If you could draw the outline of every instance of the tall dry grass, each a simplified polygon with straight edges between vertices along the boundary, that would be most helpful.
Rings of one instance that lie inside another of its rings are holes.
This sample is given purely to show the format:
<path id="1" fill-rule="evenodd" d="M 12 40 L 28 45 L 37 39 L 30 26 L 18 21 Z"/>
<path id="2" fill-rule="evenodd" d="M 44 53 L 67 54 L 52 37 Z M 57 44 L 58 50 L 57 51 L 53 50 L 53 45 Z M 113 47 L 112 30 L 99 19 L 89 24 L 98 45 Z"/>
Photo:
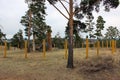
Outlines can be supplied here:
<path id="1" fill-rule="evenodd" d="M 13 50 L 7 51 L 7 58 L 3 58 L 3 51 L 0 51 L 0 80 L 119 80 L 120 78 L 120 57 L 119 53 L 120 51 L 118 49 L 117 51 L 114 55 L 112 54 L 110 49 L 100 49 L 100 53 L 99 56 L 97 56 L 96 51 L 96 49 L 92 48 L 93 49 L 89 49 L 89 55 L 88 59 L 85 59 L 86 53 L 85 49 L 84 48 L 80 48 L 78 49 L 74 49 L 74 64 L 75 68 L 73 69 L 67 69 L 66 67 L 67 61 L 64 57 L 65 50 L 53 49 L 55 50 L 46 53 L 46 58 L 44 58 L 42 52 L 36 52 L 28 53 L 28 57 L 29 58 L 25 59 L 24 54 L 24 50 Z"/>

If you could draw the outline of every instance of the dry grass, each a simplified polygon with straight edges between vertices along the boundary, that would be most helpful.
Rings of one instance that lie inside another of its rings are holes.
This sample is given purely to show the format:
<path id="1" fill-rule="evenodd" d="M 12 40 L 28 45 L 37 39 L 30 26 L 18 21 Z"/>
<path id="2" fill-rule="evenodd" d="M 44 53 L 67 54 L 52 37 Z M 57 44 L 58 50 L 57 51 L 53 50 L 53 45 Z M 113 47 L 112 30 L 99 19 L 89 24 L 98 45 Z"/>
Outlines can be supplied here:
<path id="1" fill-rule="evenodd" d="M 113 55 L 112 55 L 110 50 L 108 49 L 101 49 L 100 52 L 99 56 L 96 55 L 96 50 L 94 49 L 89 50 L 89 58 L 87 59 L 85 59 L 85 49 L 74 49 L 74 64 L 75 68 L 73 69 L 67 69 L 66 66 L 67 60 L 64 59 L 64 50 L 54 50 L 50 52 L 47 52 L 45 60 L 41 52 L 29 53 L 27 59 L 24 58 L 24 51 L 20 50 L 11 51 L 7 51 L 7 58 L 3 58 L 3 52 L 4 51 L 0 52 L 0 80 L 119 80 L 120 78 L 120 61 L 119 56 L 120 58 L 119 52 L 120 54 L 119 50 Z"/>

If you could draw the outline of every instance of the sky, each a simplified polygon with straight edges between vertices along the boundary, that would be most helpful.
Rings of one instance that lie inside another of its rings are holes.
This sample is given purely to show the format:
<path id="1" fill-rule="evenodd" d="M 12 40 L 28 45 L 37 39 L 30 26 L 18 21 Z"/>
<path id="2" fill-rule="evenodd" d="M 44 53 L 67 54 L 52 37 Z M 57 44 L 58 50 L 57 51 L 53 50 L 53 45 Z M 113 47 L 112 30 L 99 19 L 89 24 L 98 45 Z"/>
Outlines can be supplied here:
<path id="1" fill-rule="evenodd" d="M 14 34 L 18 32 L 20 28 L 21 29 L 24 31 L 24 26 L 21 25 L 20 22 L 22 16 L 24 16 L 26 11 L 27 11 L 28 7 L 26 3 L 25 4 L 25 0 L 0 0 L 0 28 L 2 29 L 3 33 L 5 33 L 7 37 L 8 38 L 12 38 Z M 64 37 L 65 31 L 65 27 L 67 23 L 67 21 L 54 7 L 47 3 L 46 4 L 47 7 L 46 12 L 47 14 L 46 19 L 46 23 L 51 26 L 52 30 L 52 34 L 53 38 L 59 31 L 61 37 Z M 106 22 L 105 24 L 105 28 L 108 28 L 110 26 L 116 26 L 120 31 L 120 6 L 116 9 L 111 9 L 111 11 L 109 12 L 105 12 L 102 10 L 98 13 L 94 12 L 95 20 L 100 15 L 103 17 Z M 63 13 L 65 9 L 61 8 L 63 6 L 59 6 Z M 104 34 L 106 30 L 105 29 L 101 32 Z M 82 36 L 84 37 L 83 34 Z M 59 5 L 58 3 L 57 5 Z M 23 35 L 25 35 L 24 33 Z"/>

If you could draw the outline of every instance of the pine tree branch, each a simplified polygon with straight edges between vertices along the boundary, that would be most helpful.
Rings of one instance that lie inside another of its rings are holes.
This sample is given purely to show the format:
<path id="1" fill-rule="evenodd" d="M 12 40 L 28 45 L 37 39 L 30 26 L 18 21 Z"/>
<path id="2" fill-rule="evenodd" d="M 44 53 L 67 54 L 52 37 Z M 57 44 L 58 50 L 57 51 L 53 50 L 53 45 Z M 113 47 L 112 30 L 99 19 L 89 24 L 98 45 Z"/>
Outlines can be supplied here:
<path id="1" fill-rule="evenodd" d="M 69 2 L 65 0 L 60 0 L 63 1 L 69 4 Z"/>
<path id="2" fill-rule="evenodd" d="M 54 8 L 55 7 L 65 18 L 69 20 L 69 19 L 65 14 L 64 16 L 64 12 L 63 14 L 54 4 L 52 4 Z"/>
<path id="3" fill-rule="evenodd" d="M 73 15 L 81 11 L 80 7 L 79 10 L 73 12 Z"/>
<path id="4" fill-rule="evenodd" d="M 69 16 L 70 14 L 66 7 L 62 2 L 61 0 L 58 1 L 62 4 L 62 5 L 68 14 Z"/>

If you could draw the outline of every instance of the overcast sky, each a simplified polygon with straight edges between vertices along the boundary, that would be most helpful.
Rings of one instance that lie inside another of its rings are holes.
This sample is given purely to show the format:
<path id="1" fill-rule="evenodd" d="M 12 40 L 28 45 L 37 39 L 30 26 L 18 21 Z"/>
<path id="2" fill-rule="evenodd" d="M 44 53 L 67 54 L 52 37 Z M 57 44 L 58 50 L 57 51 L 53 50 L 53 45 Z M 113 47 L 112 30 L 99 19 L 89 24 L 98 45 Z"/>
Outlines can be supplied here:
<path id="1" fill-rule="evenodd" d="M 27 9 L 27 4 L 25 4 L 24 0 L 0 0 L 0 25 L 2 25 L 1 30 L 2 28 L 2 30 L 7 36 L 7 38 L 10 38 L 20 29 L 24 30 L 24 25 L 23 27 L 20 23 L 21 16 L 23 16 L 27 10 L 28 8 Z M 52 6 L 48 4 L 47 5 L 47 12 L 46 10 L 47 14 L 46 21 L 48 25 L 52 26 L 52 36 L 55 36 L 57 33 L 58 31 L 62 37 L 64 37 L 65 25 L 66 27 L 67 20 Z M 98 13 L 94 13 L 95 17 L 95 18 L 99 16 L 100 15 L 102 15 L 105 21 L 106 21 L 105 25 L 106 29 L 108 26 L 114 26 L 118 27 L 119 31 L 120 29 L 120 7 L 117 7 L 119 8 L 113 10 L 112 8 L 111 12 L 105 12 L 101 11 L 98 15 Z M 105 33 L 105 29 L 103 32 Z"/>

